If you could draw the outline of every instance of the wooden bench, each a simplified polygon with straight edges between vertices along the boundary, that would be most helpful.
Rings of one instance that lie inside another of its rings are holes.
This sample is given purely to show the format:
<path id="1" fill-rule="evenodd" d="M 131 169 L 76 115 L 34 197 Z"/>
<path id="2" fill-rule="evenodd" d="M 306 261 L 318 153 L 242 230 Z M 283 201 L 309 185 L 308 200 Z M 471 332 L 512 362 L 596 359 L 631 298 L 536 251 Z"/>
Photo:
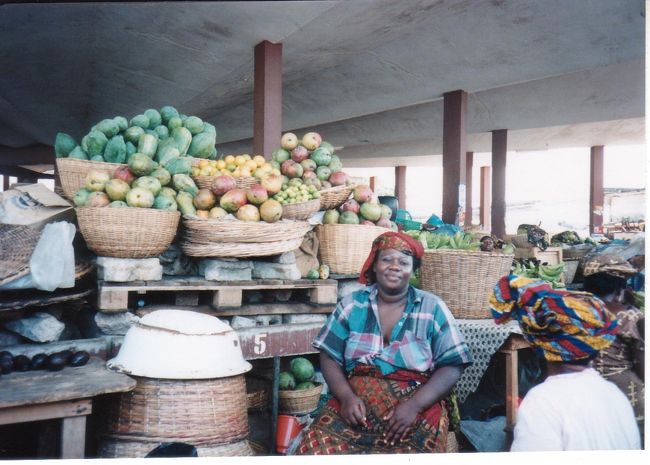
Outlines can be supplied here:
<path id="1" fill-rule="evenodd" d="M 60 443 L 62 459 L 84 458 L 85 448 L 86 416 L 92 413 L 92 398 L 98 395 L 129 391 L 135 389 L 136 381 L 130 377 L 106 369 L 104 360 L 92 357 L 87 365 L 80 367 L 67 367 L 58 372 L 39 371 L 17 372 L 2 376 L 0 380 L 0 425 L 4 425 L 61 418 L 62 423 Z"/>

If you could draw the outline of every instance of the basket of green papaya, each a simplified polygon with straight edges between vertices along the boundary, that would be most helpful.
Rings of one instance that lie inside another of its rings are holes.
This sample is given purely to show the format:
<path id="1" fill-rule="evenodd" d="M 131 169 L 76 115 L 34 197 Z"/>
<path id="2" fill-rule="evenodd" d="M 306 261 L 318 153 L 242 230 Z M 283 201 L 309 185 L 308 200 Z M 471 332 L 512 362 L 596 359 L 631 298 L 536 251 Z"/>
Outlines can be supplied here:
<path id="1" fill-rule="evenodd" d="M 71 135 L 61 132 L 56 135 L 54 146 L 56 158 L 57 174 L 61 181 L 64 196 L 71 200 L 76 192 L 82 187 L 87 173 L 92 170 L 104 170 L 112 177 L 115 170 L 128 164 L 135 153 L 145 155 L 160 166 L 166 168 L 173 174 L 191 174 L 190 157 L 207 159 L 216 157 L 216 130 L 212 124 L 203 121 L 198 117 L 181 114 L 173 106 L 164 106 L 160 110 L 149 109 L 129 120 L 122 116 L 104 119 L 94 125 L 88 133 L 78 142 Z"/>
<path id="2" fill-rule="evenodd" d="M 279 376 L 279 412 L 289 414 L 307 414 L 313 412 L 317 407 L 323 387 L 323 385 L 314 381 L 315 369 L 309 360 L 303 357 L 295 357 L 289 361 L 289 370 L 281 372 Z"/>

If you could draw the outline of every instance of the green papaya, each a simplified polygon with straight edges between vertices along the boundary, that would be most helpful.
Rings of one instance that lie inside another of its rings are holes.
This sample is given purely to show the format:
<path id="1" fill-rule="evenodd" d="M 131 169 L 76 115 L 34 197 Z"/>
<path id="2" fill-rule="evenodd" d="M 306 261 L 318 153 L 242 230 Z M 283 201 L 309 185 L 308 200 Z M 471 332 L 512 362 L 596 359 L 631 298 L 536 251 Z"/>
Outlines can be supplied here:
<path id="1" fill-rule="evenodd" d="M 116 135 L 109 140 L 105 147 L 103 156 L 105 161 L 113 163 L 124 163 L 126 160 L 127 151 L 126 146 L 124 139 L 121 135 Z"/>
<path id="2" fill-rule="evenodd" d="M 105 147 L 108 142 L 106 135 L 102 132 L 98 130 L 91 130 L 82 140 L 82 147 L 89 157 L 93 158 L 91 157 L 98 155 L 102 155 Z M 85 140 L 86 147 L 83 146 Z"/>
<path id="3" fill-rule="evenodd" d="M 132 144 L 137 145 L 141 136 L 145 133 L 143 128 L 136 126 L 132 126 L 127 128 L 124 134 L 125 140 L 132 143 Z"/>
<path id="4" fill-rule="evenodd" d="M 188 116 L 183 122 L 183 127 L 187 128 L 193 136 L 203 132 L 204 128 L 204 124 L 201 118 L 194 116 Z"/>
<path id="5" fill-rule="evenodd" d="M 158 136 L 159 140 L 160 141 L 165 139 L 169 137 L 169 130 L 166 125 L 165 127 L 164 125 L 160 125 L 153 129 L 154 130 Z"/>
<path id="6" fill-rule="evenodd" d="M 172 178 L 172 183 L 174 188 L 178 191 L 184 191 L 190 193 L 192 197 L 196 195 L 199 189 L 189 175 L 185 174 L 175 174 Z"/>
<path id="7" fill-rule="evenodd" d="M 128 126 L 128 121 L 125 117 L 121 116 L 117 116 L 113 118 L 113 120 L 118 127 L 119 132 L 123 132 L 127 130 Z"/>
<path id="8" fill-rule="evenodd" d="M 202 123 L 204 124 L 203 132 L 208 132 L 213 133 L 216 135 L 217 134 L 215 126 L 207 122 Z"/>
<path id="9" fill-rule="evenodd" d="M 134 144 L 130 142 L 126 142 L 125 144 L 126 152 L 126 161 L 128 164 L 128 161 L 133 154 L 137 152 L 137 148 Z"/>
<path id="10" fill-rule="evenodd" d="M 171 147 L 164 151 L 159 160 L 159 165 L 167 169 L 167 165 L 176 159 L 180 158 L 178 150 L 174 147 Z M 180 173 L 173 173 L 176 174 L 182 174 Z"/>
<path id="11" fill-rule="evenodd" d="M 161 114 L 155 109 L 147 109 L 144 113 L 145 116 L 149 119 L 149 123 L 148 127 L 149 129 L 153 129 L 161 124 L 162 122 Z"/>
<path id="12" fill-rule="evenodd" d="M 104 119 L 95 125 L 95 129 L 101 132 L 109 139 L 113 137 L 119 133 L 119 127 L 117 123 L 114 119 Z"/>
<path id="13" fill-rule="evenodd" d="M 156 152 L 158 141 L 157 137 L 151 134 L 144 133 L 140 138 L 138 144 L 138 152 L 153 158 Z"/>
<path id="14" fill-rule="evenodd" d="M 180 117 L 176 116 L 176 117 L 169 118 L 171 119 L 167 122 L 167 126 L 171 132 L 174 128 L 182 127 L 183 123 Z"/>
<path id="15" fill-rule="evenodd" d="M 195 135 L 192 139 L 187 152 L 188 155 L 198 158 L 207 158 L 211 155 L 212 151 L 215 147 L 216 139 L 216 133 L 203 132 Z"/>
<path id="16" fill-rule="evenodd" d="M 143 130 L 148 128 L 149 126 L 149 118 L 143 114 L 141 114 L 133 117 L 130 122 L 129 126 L 138 126 L 143 129 Z"/>
<path id="17" fill-rule="evenodd" d="M 147 176 L 157 168 L 158 164 L 146 155 L 139 153 L 134 153 L 131 157 L 128 162 L 129 169 L 134 175 L 139 176 Z"/>
<path id="18" fill-rule="evenodd" d="M 174 156 L 180 156 L 180 153 L 176 147 L 175 140 L 171 137 L 166 138 L 159 141 L 157 146 L 155 158 L 160 163 L 163 157 L 163 153 L 168 149 L 173 148 L 177 153 L 174 154 Z"/>
<path id="19" fill-rule="evenodd" d="M 176 127 L 171 132 L 171 136 L 174 140 L 177 147 L 181 155 L 185 155 L 191 143 L 192 139 L 192 135 L 188 129 L 184 127 Z"/>
<path id="20" fill-rule="evenodd" d="M 69 156 L 70 153 L 77 145 L 76 141 L 69 135 L 65 133 L 60 132 L 56 135 L 54 147 L 55 149 L 55 154 L 57 158 Z"/>
<path id="21" fill-rule="evenodd" d="M 90 158 L 90 161 L 101 162 L 105 162 L 105 160 L 102 155 L 95 155 Z"/>
<path id="22" fill-rule="evenodd" d="M 88 160 L 89 158 L 87 154 L 82 148 L 82 147 L 78 145 L 68 154 L 69 158 L 84 160 Z"/>
<path id="23" fill-rule="evenodd" d="M 196 215 L 196 209 L 193 203 L 193 195 L 185 191 L 181 191 L 177 193 L 176 199 L 177 207 L 180 212 L 185 215 Z"/>
<path id="24" fill-rule="evenodd" d="M 178 118 L 179 116 L 179 112 L 172 106 L 163 106 L 160 110 L 161 120 L 162 118 L 162 124 L 163 124 L 167 125 L 172 118 Z"/>
<path id="25" fill-rule="evenodd" d="M 187 157 L 174 157 L 166 162 L 164 166 L 172 175 L 176 175 L 181 174 L 190 175 L 192 168 L 191 160 Z"/>

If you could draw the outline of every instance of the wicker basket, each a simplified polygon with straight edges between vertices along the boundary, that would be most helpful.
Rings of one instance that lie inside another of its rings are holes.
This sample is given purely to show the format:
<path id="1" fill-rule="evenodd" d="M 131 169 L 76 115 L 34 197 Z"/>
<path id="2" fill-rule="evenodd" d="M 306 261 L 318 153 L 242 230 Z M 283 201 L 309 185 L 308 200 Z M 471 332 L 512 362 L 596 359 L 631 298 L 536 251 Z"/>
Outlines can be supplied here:
<path id="1" fill-rule="evenodd" d="M 315 227 L 319 243 L 319 254 L 321 263 L 328 265 L 332 273 L 345 274 L 359 274 L 364 263 L 371 249 L 372 243 L 376 237 L 391 230 L 381 227 L 366 225 L 326 224 Z"/>
<path id="2" fill-rule="evenodd" d="M 317 408 L 323 384 L 313 383 L 317 385 L 314 388 L 298 390 L 279 390 L 279 412 L 289 414 L 305 414 L 313 412 Z"/>
<path id="3" fill-rule="evenodd" d="M 35 228 L 24 225 L 18 225 L 0 224 L 0 285 L 7 283 L 26 275 L 30 273 L 30 258 L 41 236 L 41 231 Z"/>
<path id="4" fill-rule="evenodd" d="M 245 440 L 249 434 L 245 388 L 245 379 L 243 374 L 224 378 L 199 380 L 173 380 L 136 377 L 137 385 L 133 391 L 122 393 L 111 403 L 106 418 L 106 437 L 130 441 L 161 442 L 184 442 L 199 446 L 231 443 Z"/>
<path id="5" fill-rule="evenodd" d="M 582 259 L 596 246 L 591 244 L 583 244 L 580 245 L 562 248 L 562 255 L 563 259 Z"/>
<path id="6" fill-rule="evenodd" d="M 530 248 L 534 247 L 534 244 L 530 243 L 528 240 L 528 236 L 525 234 L 521 235 L 513 235 L 510 239 L 513 245 L 517 248 Z"/>
<path id="7" fill-rule="evenodd" d="M 100 162 L 70 158 L 56 158 L 57 171 L 60 178 L 64 195 L 67 199 L 72 200 L 76 192 L 84 186 L 86 176 L 89 171 L 94 169 L 106 171 L 112 177 L 115 170 L 120 167 L 129 166 L 125 164 L 120 164 L 104 162 Z"/>
<path id="8" fill-rule="evenodd" d="M 282 217 L 286 219 L 301 220 L 306 220 L 312 217 L 320 208 L 320 199 L 314 199 L 309 201 L 292 204 L 283 205 L 283 210 Z"/>
<path id="9" fill-rule="evenodd" d="M 90 250 L 99 256 L 126 258 L 145 258 L 156 257 L 168 249 L 176 234 L 181 213 L 147 208 L 134 208 L 83 207 L 75 209 L 80 230 Z"/>
<path id="10" fill-rule="evenodd" d="M 259 183 L 259 179 L 255 177 L 233 177 L 237 188 L 245 189 Z M 217 176 L 196 176 L 192 178 L 196 184 L 200 188 L 206 188 L 210 189 L 213 183 Z"/>
<path id="11" fill-rule="evenodd" d="M 134 441 L 122 440 L 109 438 L 102 441 L 99 448 L 98 457 L 103 458 L 144 458 L 150 452 L 163 442 Z M 250 456 L 255 455 L 253 450 L 248 441 L 244 440 L 228 444 L 222 444 L 199 446 L 196 447 L 198 457 L 217 457 Z"/>
<path id="12" fill-rule="evenodd" d="M 303 241 L 303 237 L 289 240 L 259 243 L 220 242 L 208 243 L 199 243 L 185 240 L 181 242 L 181 247 L 186 256 L 193 257 L 241 258 L 260 257 L 278 255 L 297 249 Z"/>
<path id="13" fill-rule="evenodd" d="M 491 318 L 488 305 L 489 295 L 500 278 L 509 274 L 513 259 L 513 255 L 475 251 L 444 249 L 426 250 L 422 260 L 422 265 L 420 271 L 420 284 L 422 289 L 438 295 L 446 304 L 455 317 L 461 319 L 487 319 Z"/>
<path id="14" fill-rule="evenodd" d="M 343 204 L 349 197 L 355 186 L 353 185 L 346 185 L 320 190 L 320 210 L 333 209 Z"/>
<path id="15" fill-rule="evenodd" d="M 246 378 L 247 405 L 249 410 L 257 410 L 264 409 L 268 406 L 269 396 L 269 382 L 266 380 L 258 377 L 248 376 Z"/>
<path id="16" fill-rule="evenodd" d="M 307 222 L 287 220 L 282 220 L 274 223 L 258 222 L 247 222 L 236 220 L 210 219 L 199 218 L 183 215 L 183 235 L 191 242 L 205 243 L 209 244 L 213 242 L 230 243 L 234 242 L 255 244 L 301 238 L 313 227 Z"/>

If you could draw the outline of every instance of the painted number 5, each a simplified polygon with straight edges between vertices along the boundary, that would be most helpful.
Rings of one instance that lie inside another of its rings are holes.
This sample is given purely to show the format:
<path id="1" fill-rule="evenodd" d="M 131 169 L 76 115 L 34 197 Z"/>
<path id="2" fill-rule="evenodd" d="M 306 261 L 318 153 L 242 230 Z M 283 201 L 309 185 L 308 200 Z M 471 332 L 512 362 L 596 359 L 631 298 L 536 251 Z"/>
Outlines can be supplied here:
<path id="1" fill-rule="evenodd" d="M 254 353 L 257 355 L 261 355 L 265 353 L 266 349 L 266 341 L 267 333 L 262 333 L 258 334 L 255 334 L 254 339 Z"/>

